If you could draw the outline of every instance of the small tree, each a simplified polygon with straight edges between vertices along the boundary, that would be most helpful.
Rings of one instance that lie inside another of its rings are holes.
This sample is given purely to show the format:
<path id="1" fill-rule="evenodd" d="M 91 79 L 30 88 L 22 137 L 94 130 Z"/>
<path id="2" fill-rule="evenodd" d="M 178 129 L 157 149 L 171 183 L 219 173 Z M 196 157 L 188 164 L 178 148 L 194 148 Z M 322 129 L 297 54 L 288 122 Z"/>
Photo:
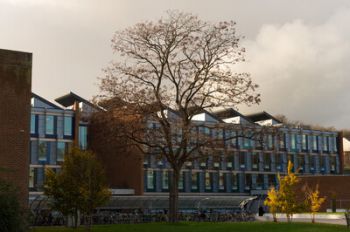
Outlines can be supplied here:
<path id="1" fill-rule="evenodd" d="M 107 202 L 110 196 L 110 192 L 107 187 L 105 179 L 104 171 L 101 165 L 98 161 L 93 153 L 88 151 L 83 151 L 77 148 L 73 148 L 72 151 L 66 154 L 64 163 L 63 163 L 61 172 L 56 174 L 50 169 L 46 169 L 46 179 L 44 189 L 45 193 L 49 198 L 52 208 L 61 212 L 64 216 L 72 215 L 74 219 L 74 227 L 78 227 L 78 218 L 79 212 L 83 213 L 87 219 L 87 228 L 90 229 L 91 223 L 91 216 L 95 208 L 104 204 Z"/>
<path id="2" fill-rule="evenodd" d="M 293 163 L 290 161 L 288 161 L 287 175 L 283 177 L 282 178 L 279 174 L 278 176 L 279 184 L 278 196 L 279 194 L 279 201 L 281 212 L 285 213 L 287 217 L 288 222 L 290 222 L 292 217 L 295 212 L 297 212 L 300 207 L 300 203 L 299 205 L 296 198 L 295 187 L 296 185 L 299 181 L 298 177 L 296 176 L 292 170 L 293 168 Z"/>
<path id="3" fill-rule="evenodd" d="M 320 197 L 319 187 L 317 184 L 315 190 L 309 189 L 306 191 L 308 204 L 310 212 L 312 216 L 312 223 L 315 223 L 315 215 L 319 210 L 323 203 L 325 202 L 326 198 L 324 197 Z"/>
<path id="4" fill-rule="evenodd" d="M 264 202 L 265 205 L 269 207 L 269 210 L 273 217 L 273 221 L 276 222 L 277 222 L 277 215 L 276 215 L 278 211 L 280 206 L 279 197 L 278 191 L 274 188 L 276 187 L 271 187 L 268 192 L 266 200 Z"/>

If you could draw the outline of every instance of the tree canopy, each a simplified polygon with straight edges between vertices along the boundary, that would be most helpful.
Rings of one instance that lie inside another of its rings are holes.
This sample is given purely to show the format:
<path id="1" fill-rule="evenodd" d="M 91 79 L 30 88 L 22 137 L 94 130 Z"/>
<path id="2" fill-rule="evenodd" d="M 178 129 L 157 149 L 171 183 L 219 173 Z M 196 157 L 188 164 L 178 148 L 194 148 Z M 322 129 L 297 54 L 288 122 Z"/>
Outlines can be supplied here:
<path id="1" fill-rule="evenodd" d="M 75 226 L 77 226 L 78 212 L 90 216 L 95 208 L 104 204 L 109 200 L 110 192 L 106 184 L 104 171 L 101 165 L 98 161 L 93 153 L 88 151 L 84 151 L 74 147 L 69 153 L 65 155 L 65 159 L 60 172 L 56 173 L 51 169 L 46 169 L 46 179 L 44 189 L 45 195 L 49 197 L 49 201 L 52 208 L 61 212 L 66 216 L 70 215 L 74 217 L 75 221 Z"/>
<path id="2" fill-rule="evenodd" d="M 117 117 L 125 119 L 125 136 L 134 141 L 143 152 L 147 153 L 151 149 L 155 150 L 170 163 L 172 170 L 172 179 L 170 189 L 170 221 L 176 221 L 179 172 L 185 162 L 192 158 L 196 154 L 203 154 L 201 147 L 215 144 L 211 137 L 201 132 L 202 138 L 197 139 L 198 135 L 196 127 L 192 122 L 194 116 L 214 107 L 236 107 L 242 103 L 250 105 L 260 103 L 260 95 L 255 92 L 257 85 L 253 83 L 248 73 L 238 73 L 234 71 L 234 65 L 244 60 L 245 49 L 239 46 L 240 36 L 236 35 L 235 23 L 231 21 L 213 23 L 201 20 L 194 15 L 177 11 L 168 11 L 167 16 L 155 22 L 147 21 L 116 32 L 112 40 L 112 47 L 119 60 L 111 63 L 105 70 L 105 76 L 100 79 L 101 95 L 99 99 L 110 111 L 115 104 L 118 108 L 112 113 Z M 217 130 L 212 127 L 207 130 Z M 223 139 L 218 136 L 216 140 Z"/>

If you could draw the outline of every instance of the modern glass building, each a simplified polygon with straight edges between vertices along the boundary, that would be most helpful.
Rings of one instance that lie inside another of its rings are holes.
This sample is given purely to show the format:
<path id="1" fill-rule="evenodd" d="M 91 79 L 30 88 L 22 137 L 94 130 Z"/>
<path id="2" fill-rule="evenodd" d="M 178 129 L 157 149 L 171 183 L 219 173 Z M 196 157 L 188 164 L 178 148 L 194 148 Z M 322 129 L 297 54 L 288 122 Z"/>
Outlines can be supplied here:
<path id="1" fill-rule="evenodd" d="M 55 171 L 59 171 L 65 155 L 73 145 L 79 146 L 82 150 L 87 148 L 87 130 L 88 120 L 86 115 L 93 111 L 92 104 L 72 93 L 68 94 L 55 100 L 62 106 L 57 105 L 33 93 L 31 100 L 30 138 L 30 156 L 29 179 L 29 190 L 31 194 L 42 192 L 45 178 L 45 168 L 51 168 Z"/>
<path id="2" fill-rule="evenodd" d="M 341 173 L 341 150 L 338 143 L 338 132 L 311 130 L 284 125 L 278 120 L 265 112 L 249 115 L 243 115 L 232 109 L 213 113 L 205 112 L 194 116 L 193 121 L 195 134 L 199 135 L 204 134 L 218 141 L 223 140 L 213 149 L 209 149 L 207 157 L 191 162 L 186 162 L 181 172 L 179 183 L 179 191 L 188 194 L 198 194 L 233 195 L 246 194 L 255 195 L 264 194 L 270 186 L 277 184 L 277 173 L 285 174 L 289 160 L 293 162 L 295 171 L 302 175 L 329 175 Z M 170 165 L 164 159 L 160 159 L 156 151 L 150 151 L 144 160 L 144 192 L 150 194 L 155 193 L 168 192 L 171 173 Z M 263 142 L 252 139 L 247 136 L 239 136 L 235 137 L 231 135 L 240 133 L 232 129 L 235 125 L 241 125 L 238 130 L 255 127 L 268 126 L 275 129 L 271 133 L 265 132 L 263 136 Z M 156 122 L 152 122 L 150 127 L 157 128 Z M 215 127 L 215 124 L 220 124 L 220 127 Z"/>

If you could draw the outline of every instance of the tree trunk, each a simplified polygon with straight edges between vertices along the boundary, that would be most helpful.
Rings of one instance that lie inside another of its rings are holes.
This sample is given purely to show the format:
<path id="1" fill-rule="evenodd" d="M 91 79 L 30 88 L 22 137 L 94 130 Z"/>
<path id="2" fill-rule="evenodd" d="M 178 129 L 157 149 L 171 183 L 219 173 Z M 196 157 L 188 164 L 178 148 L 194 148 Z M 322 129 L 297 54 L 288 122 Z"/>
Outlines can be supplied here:
<path id="1" fill-rule="evenodd" d="M 78 226 L 78 220 L 79 214 L 78 213 L 78 209 L 75 209 L 74 214 L 74 228 L 77 228 Z"/>
<path id="2" fill-rule="evenodd" d="M 277 221 L 277 217 L 276 213 L 272 213 L 273 217 L 273 222 L 277 222 L 275 223 L 279 222 Z"/>
<path id="3" fill-rule="evenodd" d="M 312 223 L 315 223 L 315 214 L 312 214 Z"/>
<path id="4" fill-rule="evenodd" d="M 179 192 L 178 189 L 180 169 L 173 169 L 172 176 L 172 181 L 170 182 L 169 201 L 169 221 L 170 223 L 174 223 L 178 222 L 178 197 L 179 199 L 178 192 Z"/>

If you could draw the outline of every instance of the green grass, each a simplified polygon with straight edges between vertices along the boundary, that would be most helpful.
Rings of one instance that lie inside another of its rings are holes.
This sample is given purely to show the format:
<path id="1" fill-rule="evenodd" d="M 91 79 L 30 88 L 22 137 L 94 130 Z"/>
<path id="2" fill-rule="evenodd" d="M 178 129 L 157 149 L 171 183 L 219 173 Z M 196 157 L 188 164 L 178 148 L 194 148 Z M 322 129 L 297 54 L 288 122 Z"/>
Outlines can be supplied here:
<path id="1" fill-rule="evenodd" d="M 275 223 L 267 222 L 263 223 L 259 222 L 252 222 L 248 223 L 187 223 L 171 224 L 161 223 L 139 224 L 105 225 L 106 226 L 93 226 L 92 232 L 168 232 L 228 232 L 232 231 L 237 232 L 308 232 L 335 232 L 333 231 L 342 232 L 348 232 L 346 226 L 338 225 L 322 224 L 300 223 Z M 61 232 L 84 231 L 84 227 L 77 230 L 68 229 L 63 227 L 39 227 L 31 229 L 31 232 Z"/>

